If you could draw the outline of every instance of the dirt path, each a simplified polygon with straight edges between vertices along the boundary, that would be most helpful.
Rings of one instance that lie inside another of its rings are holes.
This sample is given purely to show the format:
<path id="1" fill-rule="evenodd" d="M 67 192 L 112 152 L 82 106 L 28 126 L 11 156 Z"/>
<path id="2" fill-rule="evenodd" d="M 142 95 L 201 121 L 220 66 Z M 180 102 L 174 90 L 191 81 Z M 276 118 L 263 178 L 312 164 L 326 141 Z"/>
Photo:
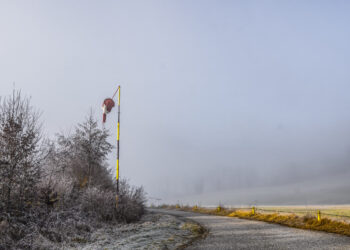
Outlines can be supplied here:
<path id="1" fill-rule="evenodd" d="M 187 212 L 168 210 L 157 210 L 158 213 L 162 213 L 169 214 L 193 220 L 205 226 L 209 231 L 208 236 L 204 239 L 197 241 L 186 249 L 350 249 L 350 237 L 327 233 L 291 228 L 274 224 L 256 221 L 246 220 L 235 218 L 199 214 Z"/>

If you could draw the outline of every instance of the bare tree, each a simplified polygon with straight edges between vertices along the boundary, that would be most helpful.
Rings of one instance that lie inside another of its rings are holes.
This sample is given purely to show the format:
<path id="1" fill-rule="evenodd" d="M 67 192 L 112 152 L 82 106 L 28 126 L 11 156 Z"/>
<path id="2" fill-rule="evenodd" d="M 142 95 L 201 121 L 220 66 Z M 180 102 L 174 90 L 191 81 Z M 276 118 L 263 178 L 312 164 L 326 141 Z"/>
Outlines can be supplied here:
<path id="1" fill-rule="evenodd" d="M 3 99 L 0 103 L 0 194 L 0 198 L 4 202 L 0 208 L 2 210 L 21 209 L 27 204 L 31 204 L 35 197 L 35 188 L 40 177 L 40 170 L 41 152 L 40 148 L 41 142 L 41 126 L 39 123 L 39 113 L 32 108 L 29 98 L 22 97 L 20 91 L 14 91 L 12 95 Z"/>

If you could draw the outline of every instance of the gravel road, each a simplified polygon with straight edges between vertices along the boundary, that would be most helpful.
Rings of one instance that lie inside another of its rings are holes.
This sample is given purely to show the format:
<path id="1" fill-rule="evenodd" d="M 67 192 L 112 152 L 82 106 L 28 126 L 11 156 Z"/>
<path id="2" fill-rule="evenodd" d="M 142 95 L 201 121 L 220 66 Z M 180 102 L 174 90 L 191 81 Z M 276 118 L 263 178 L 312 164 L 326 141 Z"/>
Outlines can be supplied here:
<path id="1" fill-rule="evenodd" d="M 209 230 L 208 236 L 204 239 L 197 241 L 186 249 L 299 249 L 350 249 L 350 237 L 321 232 L 298 229 L 262 222 L 226 217 L 206 215 L 188 212 L 156 209 L 157 213 L 165 213 L 193 220 L 201 224 Z"/>

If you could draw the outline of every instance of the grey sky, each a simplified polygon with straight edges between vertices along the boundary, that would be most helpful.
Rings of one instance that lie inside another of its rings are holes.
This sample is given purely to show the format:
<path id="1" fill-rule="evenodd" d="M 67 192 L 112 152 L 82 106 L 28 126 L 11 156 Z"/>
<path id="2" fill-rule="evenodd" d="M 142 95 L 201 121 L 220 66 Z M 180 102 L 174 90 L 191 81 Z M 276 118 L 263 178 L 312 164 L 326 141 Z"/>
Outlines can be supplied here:
<path id="1" fill-rule="evenodd" d="M 137 185 L 144 185 L 149 195 L 171 202 L 191 197 L 201 202 L 218 202 L 226 199 L 228 203 L 275 202 L 268 198 L 254 197 L 255 192 L 243 200 L 240 195 L 251 190 L 287 190 L 292 185 L 306 187 L 294 193 L 304 193 L 303 199 L 296 199 L 294 203 L 317 202 L 350 202 L 346 194 L 350 189 L 348 185 L 350 156 L 350 84 L 350 49 L 350 1 L 104 1 L 8 1 L 0 0 L 0 95 L 7 95 L 12 91 L 14 81 L 24 94 L 32 96 L 33 104 L 43 111 L 43 118 L 48 135 L 72 129 L 76 123 L 82 121 L 92 107 L 100 120 L 102 99 L 112 94 L 118 84 L 122 84 L 121 175 Z M 323 183 L 327 183 L 327 190 L 343 190 L 344 195 L 332 200 L 324 197 L 314 200 L 310 186 L 322 188 Z M 108 126 L 115 133 L 116 113 L 108 117 Z M 113 168 L 115 151 L 111 156 L 110 164 Z M 228 195 L 216 199 L 218 193 Z"/>

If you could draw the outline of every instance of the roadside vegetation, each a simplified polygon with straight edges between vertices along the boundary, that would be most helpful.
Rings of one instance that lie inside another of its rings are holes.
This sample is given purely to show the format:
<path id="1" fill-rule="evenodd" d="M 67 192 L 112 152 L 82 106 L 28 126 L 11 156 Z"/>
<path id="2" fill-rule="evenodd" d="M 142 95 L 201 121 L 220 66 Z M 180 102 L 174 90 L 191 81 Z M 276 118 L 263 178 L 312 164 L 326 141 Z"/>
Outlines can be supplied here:
<path id="1" fill-rule="evenodd" d="M 145 195 L 142 188 L 132 187 L 125 180 L 121 181 L 118 202 L 116 198 L 116 186 L 108 169 L 107 158 L 113 147 L 108 141 L 109 134 L 107 130 L 99 128 L 97 122 L 91 114 L 81 123 L 76 126 L 74 132 L 68 135 L 58 134 L 54 140 L 49 140 L 44 137 L 39 112 L 30 103 L 30 99 L 23 97 L 19 91 L 14 91 L 11 96 L 3 98 L 0 103 L 0 249 L 53 249 L 57 246 L 66 247 L 88 241 L 92 232 L 106 224 L 114 224 L 138 221 L 144 212 Z"/>
<path id="2" fill-rule="evenodd" d="M 224 216 L 241 218 L 244 219 L 255 220 L 278 224 L 296 228 L 329 232 L 334 233 L 350 236 L 350 226 L 349 222 L 332 219 L 328 217 L 321 217 L 319 221 L 315 214 L 309 213 L 302 215 L 300 213 L 300 210 L 298 214 L 292 213 L 293 214 L 282 213 L 270 213 L 264 212 L 260 213 L 256 211 L 254 212 L 250 209 L 228 209 L 222 206 L 219 206 L 215 208 L 207 208 L 195 206 L 165 205 L 163 205 L 159 208 L 168 209 L 175 209 L 183 211 L 188 211 L 206 214 Z"/>

